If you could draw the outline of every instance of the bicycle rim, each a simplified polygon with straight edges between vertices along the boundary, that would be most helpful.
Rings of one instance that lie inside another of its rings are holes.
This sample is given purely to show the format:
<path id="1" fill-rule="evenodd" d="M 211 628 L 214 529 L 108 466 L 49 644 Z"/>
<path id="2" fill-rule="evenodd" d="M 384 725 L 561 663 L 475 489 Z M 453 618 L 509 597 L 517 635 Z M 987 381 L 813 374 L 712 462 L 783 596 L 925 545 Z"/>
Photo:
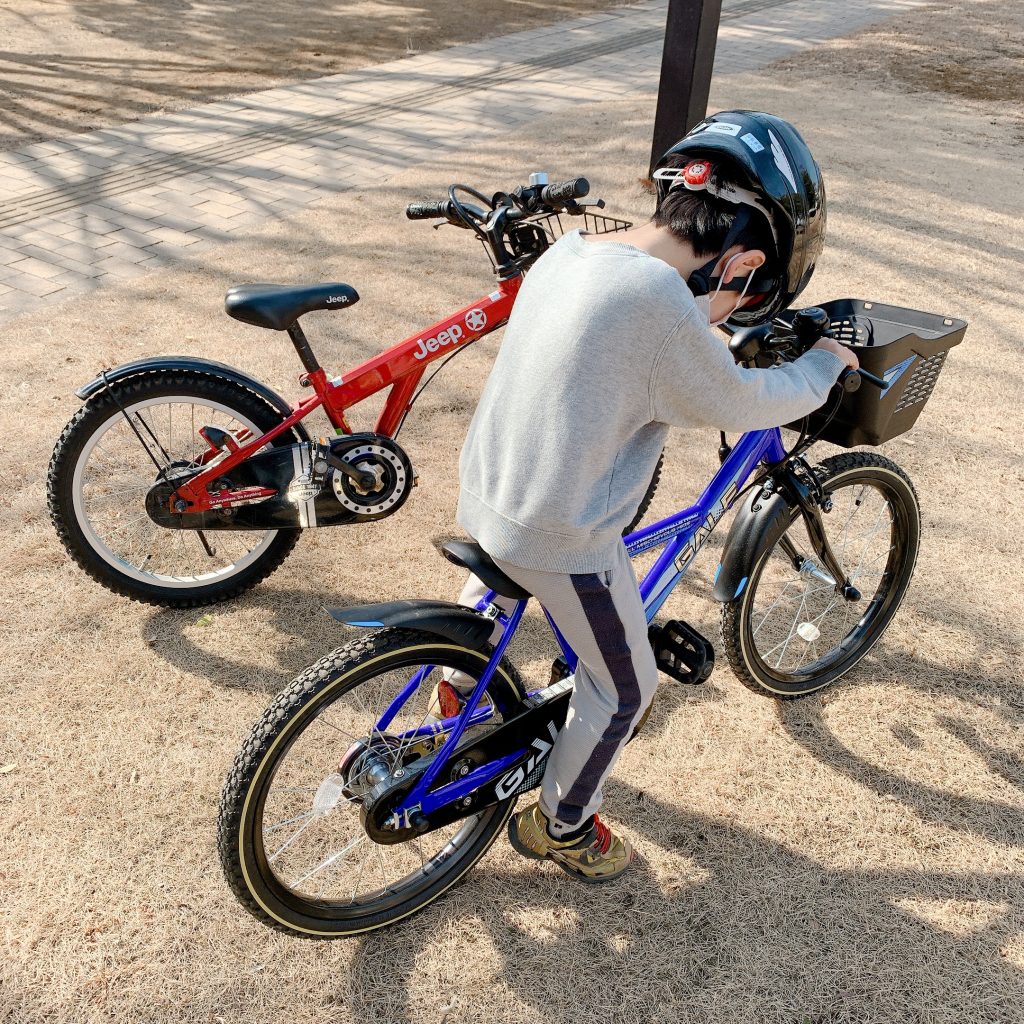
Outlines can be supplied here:
<path id="1" fill-rule="evenodd" d="M 831 546 L 851 583 L 861 592 L 861 599 L 852 603 L 841 596 L 814 552 L 801 515 L 796 515 L 786 534 L 807 560 L 798 570 L 778 544 L 762 558 L 752 577 L 741 630 L 744 658 L 760 675 L 787 685 L 832 681 L 853 666 L 879 637 L 901 601 L 917 555 L 911 548 L 909 515 L 895 488 L 880 477 L 861 474 L 865 479 L 825 484 L 833 502 L 833 512 L 822 517 Z"/>
<path id="2" fill-rule="evenodd" d="M 196 468 L 207 446 L 197 431 L 206 424 L 232 431 L 244 429 L 258 435 L 260 431 L 249 419 L 221 402 L 172 395 L 141 400 L 113 414 L 91 435 L 76 460 L 71 488 L 75 516 L 88 544 L 111 568 L 135 581 L 168 589 L 185 589 L 217 582 L 239 574 L 262 556 L 275 538 L 278 531 L 211 531 L 206 537 L 215 553 L 211 558 L 195 531 L 166 529 L 152 522 L 144 507 L 146 493 L 156 483 L 158 470 L 147 451 L 152 452 L 158 462 L 183 468 Z M 134 431 L 125 418 L 131 418 Z"/>

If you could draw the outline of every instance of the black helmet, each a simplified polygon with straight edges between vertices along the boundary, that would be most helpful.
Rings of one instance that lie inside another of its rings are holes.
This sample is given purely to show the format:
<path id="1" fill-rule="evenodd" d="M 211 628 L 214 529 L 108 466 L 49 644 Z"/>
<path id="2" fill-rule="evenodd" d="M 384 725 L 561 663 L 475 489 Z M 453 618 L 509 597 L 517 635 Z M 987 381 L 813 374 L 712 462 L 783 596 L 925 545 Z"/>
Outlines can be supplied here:
<path id="1" fill-rule="evenodd" d="M 757 209 L 769 222 L 777 249 L 771 280 L 758 282 L 757 292 L 766 284 L 770 285 L 758 303 L 737 310 L 729 319 L 736 327 L 764 323 L 791 304 L 808 283 L 823 246 L 826 226 L 826 197 L 821 172 L 803 138 L 792 124 L 778 117 L 762 112 L 735 110 L 716 113 L 704 119 L 660 159 L 653 174 L 659 203 L 675 188 L 706 190 L 741 207 L 723 251 L 735 244 Z M 720 255 L 690 277 L 695 294 L 706 294 L 714 283 L 710 275 Z M 692 158 L 686 166 L 667 168 L 666 163 L 679 156 Z M 718 188 L 719 177 L 726 187 Z"/>

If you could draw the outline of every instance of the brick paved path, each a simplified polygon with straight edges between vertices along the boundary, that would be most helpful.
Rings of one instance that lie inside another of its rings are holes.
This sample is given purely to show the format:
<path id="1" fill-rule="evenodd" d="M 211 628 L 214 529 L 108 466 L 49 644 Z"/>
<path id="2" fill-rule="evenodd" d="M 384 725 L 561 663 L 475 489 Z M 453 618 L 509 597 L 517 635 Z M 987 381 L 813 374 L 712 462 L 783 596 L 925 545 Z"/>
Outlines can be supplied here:
<path id="1" fill-rule="evenodd" d="M 477 43 L 457 46 L 351 72 L 278 88 L 0 154 L 0 322 L 48 302 L 131 277 L 238 235 L 270 217 L 279 217 L 367 179 L 377 179 L 420 158 L 474 143 L 486 134 L 509 130 L 540 115 L 577 105 L 657 89 L 667 0 L 647 0 L 638 4 Z M 752 70 L 793 51 L 850 32 L 924 1 L 906 0 L 725 0 L 715 68 L 717 74 Z"/>

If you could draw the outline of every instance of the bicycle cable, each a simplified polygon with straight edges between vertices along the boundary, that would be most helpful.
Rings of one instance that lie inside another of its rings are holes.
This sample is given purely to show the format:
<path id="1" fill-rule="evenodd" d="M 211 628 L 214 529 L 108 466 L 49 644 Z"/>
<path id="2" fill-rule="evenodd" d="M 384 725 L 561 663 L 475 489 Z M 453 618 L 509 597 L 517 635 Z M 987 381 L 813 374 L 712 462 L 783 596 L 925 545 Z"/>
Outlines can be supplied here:
<path id="1" fill-rule="evenodd" d="M 450 361 L 471 346 L 465 345 L 456 349 L 439 362 L 435 369 L 420 386 L 410 401 L 399 422 L 398 426 L 391 438 L 396 440 L 413 406 L 430 383 L 445 366 Z"/>
<path id="2" fill-rule="evenodd" d="M 475 219 L 465 206 L 456 196 L 456 190 L 461 190 L 466 192 L 478 199 L 486 205 L 490 207 L 490 201 L 474 188 L 457 183 L 450 185 L 448 191 L 449 199 L 457 216 L 467 227 L 471 228 L 480 239 L 486 243 L 489 241 L 487 233 L 480 228 Z"/>

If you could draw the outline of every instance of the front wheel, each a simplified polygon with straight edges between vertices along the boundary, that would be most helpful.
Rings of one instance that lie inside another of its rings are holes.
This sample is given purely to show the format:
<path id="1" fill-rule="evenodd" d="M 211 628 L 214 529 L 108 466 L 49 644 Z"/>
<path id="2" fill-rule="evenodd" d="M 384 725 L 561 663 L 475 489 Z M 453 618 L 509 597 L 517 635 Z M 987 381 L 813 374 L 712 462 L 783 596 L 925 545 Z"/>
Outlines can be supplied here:
<path id="1" fill-rule="evenodd" d="M 275 570 L 295 546 L 300 530 L 234 531 L 198 531 L 167 529 L 152 522 L 145 508 L 146 494 L 166 473 L 215 465 L 217 459 L 204 463 L 210 448 L 198 432 L 204 425 L 224 429 L 240 440 L 268 431 L 282 421 L 282 414 L 264 399 L 238 383 L 206 372 L 184 370 L 151 372 L 117 382 L 92 397 L 66 426 L 55 447 L 47 478 L 48 503 L 52 521 L 66 550 L 88 575 L 115 593 L 148 603 L 171 607 L 190 607 L 222 601 L 244 592 Z M 290 430 L 274 440 L 273 448 L 298 441 Z"/>
<path id="2" fill-rule="evenodd" d="M 820 516 L 831 547 L 853 586 L 862 593 L 859 601 L 849 601 L 842 597 L 816 554 L 799 511 L 795 511 L 782 538 L 758 559 L 740 596 L 722 606 L 722 636 L 730 666 L 743 684 L 763 695 L 792 698 L 818 691 L 853 668 L 879 639 L 903 600 L 915 568 L 920 538 L 920 511 L 916 493 L 906 473 L 889 459 L 873 453 L 853 452 L 825 459 L 814 471 L 832 504 L 832 511 Z"/>
<path id="3" fill-rule="evenodd" d="M 306 670 L 272 702 L 240 750 L 222 793 L 218 826 L 218 849 L 227 881 L 241 904 L 266 925 L 302 936 L 326 938 L 348 936 L 387 926 L 425 907 L 461 879 L 492 845 L 513 810 L 515 795 L 429 833 L 385 846 L 373 841 L 361 822 L 361 802 L 377 783 L 436 751 L 454 720 L 433 718 L 432 694 L 438 680 L 456 671 L 478 680 L 489 655 L 422 631 L 387 627 L 352 642 Z M 487 730 L 519 709 L 525 693 L 515 669 L 503 658 L 479 707 L 479 719 L 467 729 Z M 465 764 L 453 766 L 452 774 L 465 773 Z"/>

